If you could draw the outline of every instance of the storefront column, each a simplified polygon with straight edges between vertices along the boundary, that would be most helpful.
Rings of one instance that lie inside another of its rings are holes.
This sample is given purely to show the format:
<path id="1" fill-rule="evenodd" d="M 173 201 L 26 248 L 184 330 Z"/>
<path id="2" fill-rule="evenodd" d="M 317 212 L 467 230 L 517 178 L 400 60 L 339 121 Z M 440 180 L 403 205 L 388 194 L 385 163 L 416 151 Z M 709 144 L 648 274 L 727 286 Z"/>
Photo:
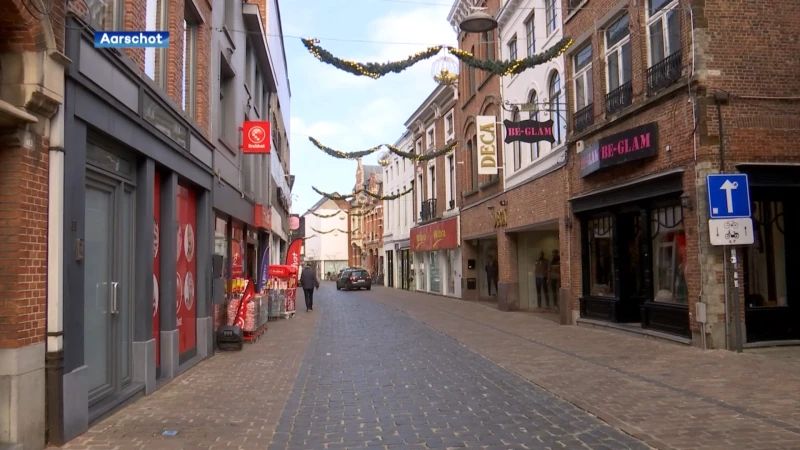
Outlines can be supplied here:
<path id="1" fill-rule="evenodd" d="M 177 222 L 178 175 L 173 172 L 162 177 L 161 196 L 160 255 L 161 253 L 160 266 L 160 319 L 161 332 L 160 341 L 160 358 L 161 376 L 165 379 L 171 379 L 176 375 L 179 365 L 179 333 L 177 328 L 176 291 L 176 281 L 177 267 L 177 258 L 173 258 L 177 252 L 177 238 L 176 234 Z"/>
<path id="2" fill-rule="evenodd" d="M 498 263 L 499 272 L 498 293 L 498 309 L 502 311 L 515 311 L 519 310 L 519 288 L 517 268 L 517 247 L 516 236 L 500 231 L 497 235 Z"/>
<path id="3" fill-rule="evenodd" d="M 156 341 L 153 337 L 153 255 L 154 249 L 153 222 L 155 208 L 159 206 L 154 204 L 154 196 L 152 192 L 155 180 L 155 162 L 147 157 L 139 166 L 137 172 L 136 222 L 135 273 L 136 286 L 141 287 L 136 290 L 134 314 L 133 371 L 132 375 L 134 383 L 143 383 L 145 387 L 145 393 L 150 394 L 156 390 Z"/>
<path id="4" fill-rule="evenodd" d="M 213 319 L 211 315 L 212 307 L 211 275 L 211 258 L 214 251 L 214 228 L 215 216 L 212 211 L 213 199 L 210 191 L 203 191 L 197 194 L 197 215 L 196 219 L 197 233 L 196 263 L 197 285 L 196 300 L 197 298 L 196 322 L 197 348 L 198 356 L 205 358 L 213 354 L 214 334 Z"/>

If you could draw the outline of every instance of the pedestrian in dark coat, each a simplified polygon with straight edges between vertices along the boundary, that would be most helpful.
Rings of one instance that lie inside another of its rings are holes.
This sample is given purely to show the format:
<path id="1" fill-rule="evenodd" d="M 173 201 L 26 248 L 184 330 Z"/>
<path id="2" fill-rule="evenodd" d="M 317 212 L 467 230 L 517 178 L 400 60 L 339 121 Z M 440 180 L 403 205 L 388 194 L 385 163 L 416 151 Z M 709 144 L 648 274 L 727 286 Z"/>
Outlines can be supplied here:
<path id="1" fill-rule="evenodd" d="M 303 289 L 307 312 L 313 310 L 313 298 L 314 290 L 319 288 L 319 281 L 317 278 L 316 272 L 313 268 L 311 264 L 307 264 L 301 274 L 300 281 L 300 285 Z"/>

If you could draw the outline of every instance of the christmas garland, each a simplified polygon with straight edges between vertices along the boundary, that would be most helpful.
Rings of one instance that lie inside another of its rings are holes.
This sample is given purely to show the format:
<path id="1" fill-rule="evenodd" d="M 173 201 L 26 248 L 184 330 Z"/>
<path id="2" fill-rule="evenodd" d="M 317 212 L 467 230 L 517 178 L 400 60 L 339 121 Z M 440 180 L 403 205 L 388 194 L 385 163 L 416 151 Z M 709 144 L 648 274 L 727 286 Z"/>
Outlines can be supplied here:
<path id="1" fill-rule="evenodd" d="M 338 232 L 342 233 L 347 234 L 347 231 L 342 230 L 337 228 L 326 231 L 324 231 L 318 230 L 312 227 L 310 227 L 315 233 L 322 234 L 329 234 L 334 232 Z"/>
<path id="2" fill-rule="evenodd" d="M 335 56 L 328 51 L 317 45 L 320 39 L 309 39 L 303 38 L 302 42 L 309 52 L 320 61 L 331 65 L 339 69 L 357 76 L 366 76 L 375 79 L 379 78 L 390 73 L 399 73 L 407 69 L 420 61 L 428 59 L 439 53 L 443 47 L 439 46 L 430 47 L 423 51 L 416 53 L 401 61 L 388 62 L 384 63 L 359 63 L 354 61 L 342 59 Z"/>
<path id="3" fill-rule="evenodd" d="M 520 73 L 528 69 L 545 63 L 561 55 L 574 43 L 570 37 L 565 37 L 543 52 L 520 59 L 500 61 L 476 58 L 472 53 L 450 46 L 435 46 L 414 54 L 404 60 L 384 63 L 360 63 L 339 58 L 317 45 L 320 41 L 316 39 L 302 39 L 304 46 L 320 61 L 334 66 L 339 69 L 358 76 L 366 76 L 376 79 L 390 73 L 400 73 L 420 61 L 428 59 L 439 53 L 443 48 L 468 66 L 502 76 Z"/>
<path id="4" fill-rule="evenodd" d="M 377 200 L 386 201 L 396 200 L 397 199 L 412 192 L 413 190 L 413 182 L 412 187 L 403 192 L 398 193 L 393 195 L 386 195 L 382 196 L 377 194 L 374 194 L 368 191 L 364 191 L 364 193 Z"/>
<path id="5" fill-rule="evenodd" d="M 389 151 L 403 158 L 418 162 L 431 160 L 449 153 L 457 146 L 458 142 L 455 141 L 441 149 L 425 154 L 418 155 L 414 153 L 402 151 L 398 148 L 388 144 L 385 144 Z"/>
<path id="6" fill-rule="evenodd" d="M 331 156 L 341 159 L 349 159 L 353 160 L 361 158 L 369 155 L 379 150 L 383 146 L 377 146 L 369 149 L 347 153 L 328 147 L 324 145 L 314 138 L 309 136 L 309 141 L 322 151 Z"/>
<path id="7" fill-rule="evenodd" d="M 503 76 L 514 74 L 518 74 L 526 70 L 547 62 L 561 55 L 573 44 L 573 40 L 569 37 L 565 37 L 543 52 L 520 59 L 500 61 L 479 59 L 469 52 L 448 46 L 448 51 L 457 58 L 469 66 L 498 75 Z"/>
<path id="8" fill-rule="evenodd" d="M 340 214 L 343 210 L 339 210 L 331 214 L 320 214 L 313 211 L 309 212 L 313 215 L 320 218 L 330 218 L 335 217 Z"/>
<path id="9" fill-rule="evenodd" d="M 350 213 L 350 216 L 355 217 L 360 217 L 368 215 L 371 212 L 376 208 L 374 207 L 360 213 Z"/>
<path id="10" fill-rule="evenodd" d="M 321 191 L 316 188 L 312 186 L 312 189 L 318 194 L 326 198 L 333 200 L 346 200 L 354 198 L 357 194 L 357 192 L 352 194 L 346 194 L 344 195 L 336 193 L 328 193 Z"/>
<path id="11" fill-rule="evenodd" d="M 367 190 L 361 190 L 348 194 L 344 195 L 336 193 L 326 193 L 312 186 L 312 189 L 318 194 L 326 198 L 333 200 L 351 199 L 362 193 L 367 195 L 377 200 L 384 201 L 389 200 L 394 200 L 410 193 L 413 191 L 413 181 L 412 186 L 405 191 L 394 195 L 386 195 L 382 196 L 371 192 Z"/>

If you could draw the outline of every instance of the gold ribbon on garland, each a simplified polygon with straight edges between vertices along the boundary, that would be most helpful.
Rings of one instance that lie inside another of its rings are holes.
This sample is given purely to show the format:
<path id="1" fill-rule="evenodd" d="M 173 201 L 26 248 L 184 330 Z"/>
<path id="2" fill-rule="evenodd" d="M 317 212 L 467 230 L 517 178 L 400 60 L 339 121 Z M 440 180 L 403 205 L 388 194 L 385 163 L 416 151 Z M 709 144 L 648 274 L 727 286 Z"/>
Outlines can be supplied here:
<path id="1" fill-rule="evenodd" d="M 351 159 L 353 160 L 364 157 L 376 152 L 381 149 L 381 145 L 369 149 L 352 152 L 343 152 L 324 145 L 314 138 L 309 135 L 309 141 L 318 148 L 329 155 L 341 159 Z"/>
<path id="2" fill-rule="evenodd" d="M 315 233 L 322 234 L 329 234 L 334 232 L 338 232 L 346 234 L 348 233 L 347 231 L 336 228 L 337 229 L 332 229 L 327 231 L 323 231 L 315 229 L 316 228 L 311 227 L 311 228 Z"/>
<path id="3" fill-rule="evenodd" d="M 316 39 L 301 39 L 304 45 L 314 57 L 320 61 L 357 76 L 366 76 L 376 79 L 390 73 L 400 73 L 420 61 L 428 59 L 434 56 L 444 49 L 468 66 L 501 76 L 519 73 L 547 62 L 563 54 L 574 43 L 570 37 L 565 37 L 541 53 L 518 59 L 500 61 L 485 59 L 479 59 L 469 52 L 450 46 L 435 46 L 414 54 L 404 60 L 382 63 L 361 63 L 336 57 L 328 51 L 317 45 L 320 41 Z"/>

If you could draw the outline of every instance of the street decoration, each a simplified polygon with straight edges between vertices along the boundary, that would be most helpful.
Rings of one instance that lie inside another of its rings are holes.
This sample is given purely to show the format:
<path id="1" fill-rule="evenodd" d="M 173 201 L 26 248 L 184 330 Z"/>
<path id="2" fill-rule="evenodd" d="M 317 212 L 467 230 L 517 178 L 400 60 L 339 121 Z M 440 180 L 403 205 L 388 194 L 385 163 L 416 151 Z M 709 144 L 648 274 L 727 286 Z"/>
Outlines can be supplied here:
<path id="1" fill-rule="evenodd" d="M 408 189 L 397 194 L 391 195 L 381 195 L 373 193 L 367 190 L 360 190 L 349 194 L 327 193 L 312 186 L 312 189 L 318 194 L 326 198 L 333 200 L 342 200 L 351 199 L 361 194 L 367 195 L 379 201 L 388 201 L 395 200 L 413 192 L 413 181 L 412 186 Z"/>
<path id="2" fill-rule="evenodd" d="M 334 149 L 323 144 L 313 137 L 309 137 L 310 142 L 319 149 L 330 156 L 340 159 L 355 160 L 362 158 L 378 151 L 385 146 L 391 152 L 403 158 L 418 162 L 431 160 L 449 153 L 457 146 L 458 142 L 453 142 L 441 149 L 431 152 L 419 155 L 409 152 L 403 151 L 389 144 L 384 144 L 373 147 L 369 149 L 350 152 L 346 152 Z"/>
<path id="3" fill-rule="evenodd" d="M 311 214 L 316 217 L 323 218 L 332 218 L 337 216 L 338 215 L 342 212 L 344 211 L 340 210 L 337 210 L 336 212 L 329 214 L 324 214 L 318 213 L 314 211 L 310 211 Z"/>
<path id="4" fill-rule="evenodd" d="M 506 129 L 505 143 L 520 142 L 530 143 L 531 144 L 542 141 L 547 141 L 551 143 L 555 142 L 553 131 L 553 120 L 542 121 L 528 120 L 523 120 L 516 122 L 505 119 L 503 123 Z"/>
<path id="5" fill-rule="evenodd" d="M 355 160 L 369 155 L 381 149 L 382 145 L 377 146 L 369 149 L 351 152 L 345 152 L 326 146 L 313 137 L 309 136 L 309 141 L 319 149 L 330 156 L 341 159 L 346 159 Z"/>
<path id="6" fill-rule="evenodd" d="M 383 63 L 362 63 L 337 57 L 318 45 L 320 39 L 301 39 L 304 45 L 314 57 L 320 61 L 357 76 L 365 76 L 376 79 L 391 73 L 399 73 L 409 68 L 418 62 L 428 59 L 445 50 L 468 66 L 501 76 L 520 73 L 526 70 L 547 62 L 563 54 L 574 43 L 570 37 L 565 37 L 541 53 L 522 58 L 502 61 L 478 58 L 471 53 L 451 46 L 433 46 L 414 54 L 403 60 Z"/>
<path id="7" fill-rule="evenodd" d="M 311 228 L 315 233 L 322 234 L 328 234 L 336 232 L 346 234 L 349 232 L 337 228 L 326 231 L 324 231 L 318 230 L 312 227 Z"/>
<path id="8" fill-rule="evenodd" d="M 389 151 L 403 158 L 416 162 L 428 161 L 450 153 L 456 148 L 458 142 L 454 141 L 441 149 L 418 155 L 414 153 L 402 151 L 402 150 L 389 144 L 385 144 Z"/>

